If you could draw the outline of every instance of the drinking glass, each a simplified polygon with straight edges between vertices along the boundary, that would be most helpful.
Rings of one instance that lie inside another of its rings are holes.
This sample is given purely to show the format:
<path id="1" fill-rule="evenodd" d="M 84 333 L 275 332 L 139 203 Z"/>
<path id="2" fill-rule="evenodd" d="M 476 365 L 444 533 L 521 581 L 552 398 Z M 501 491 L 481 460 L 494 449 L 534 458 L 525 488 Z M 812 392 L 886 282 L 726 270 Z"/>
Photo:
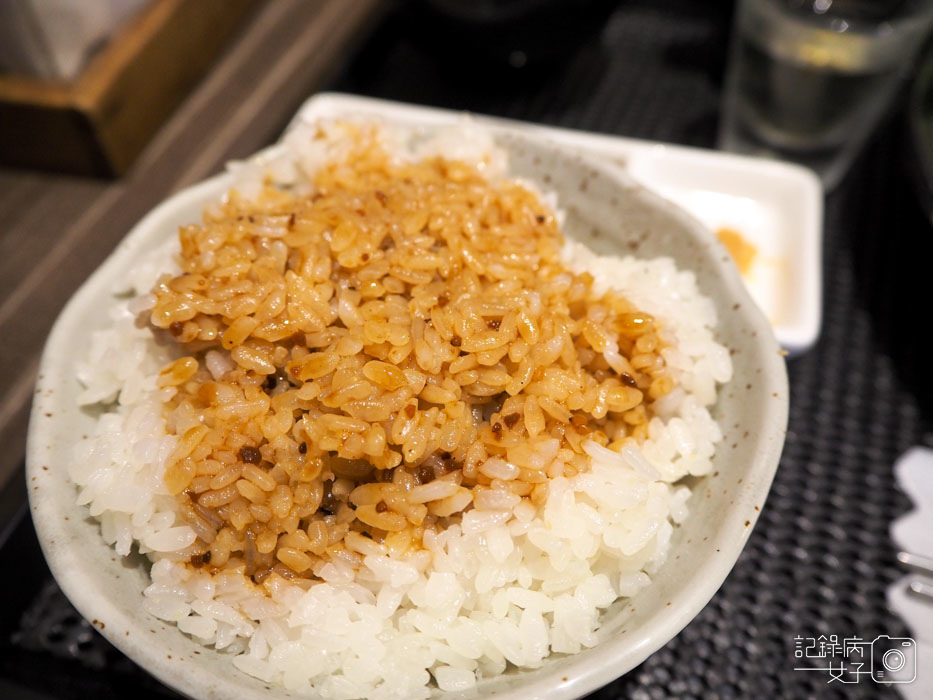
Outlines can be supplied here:
<path id="1" fill-rule="evenodd" d="M 818 173 L 827 192 L 838 184 L 861 147 L 889 107 L 933 23 L 933 0 L 738 0 L 718 144 L 724 150 L 788 160 L 808 166 Z"/>

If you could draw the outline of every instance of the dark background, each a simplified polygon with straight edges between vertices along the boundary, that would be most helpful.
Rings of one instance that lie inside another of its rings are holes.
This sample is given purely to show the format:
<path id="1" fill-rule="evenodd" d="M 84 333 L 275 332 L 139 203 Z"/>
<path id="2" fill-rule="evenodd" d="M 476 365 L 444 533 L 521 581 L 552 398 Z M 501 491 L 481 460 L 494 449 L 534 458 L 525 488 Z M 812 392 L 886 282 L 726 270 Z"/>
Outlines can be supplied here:
<path id="1" fill-rule="evenodd" d="M 933 365 L 921 340 L 930 315 L 929 265 L 933 248 L 930 224 L 917 202 L 903 117 L 896 108 L 837 191 L 826 199 L 823 328 L 819 343 L 804 356 L 789 361 L 791 412 L 786 446 L 768 502 L 741 558 L 716 597 L 682 633 L 631 673 L 591 695 L 595 699 L 693 697 L 896 697 L 894 691 L 865 680 L 851 686 L 827 685 L 827 675 L 794 671 L 794 637 L 907 635 L 907 628 L 885 605 L 885 588 L 900 576 L 888 524 L 910 506 L 892 478 L 892 462 L 913 444 L 933 445 Z M 627 0 L 577 3 L 571 19 L 540 18 L 513 24 L 474 17 L 461 20 L 456 31 L 436 3 L 396 3 L 326 88 L 620 135 L 705 147 L 714 146 L 732 10 L 730 2 Z M 161 698 L 176 697 L 106 643 L 65 601 L 46 570 L 29 519 L 21 514 L 4 536 L 0 556 L 6 592 L 0 615 L 0 698 Z"/>

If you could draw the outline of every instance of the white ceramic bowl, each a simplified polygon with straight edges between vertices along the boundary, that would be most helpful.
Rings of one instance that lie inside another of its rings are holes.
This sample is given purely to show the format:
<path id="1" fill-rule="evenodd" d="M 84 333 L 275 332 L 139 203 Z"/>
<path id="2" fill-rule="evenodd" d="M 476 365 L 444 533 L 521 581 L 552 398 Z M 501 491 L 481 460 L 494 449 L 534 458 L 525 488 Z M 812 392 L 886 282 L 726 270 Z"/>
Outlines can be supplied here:
<path id="1" fill-rule="evenodd" d="M 625 176 L 548 142 L 502 129 L 495 138 L 509 151 L 512 171 L 556 190 L 567 213 L 566 232 L 600 252 L 631 253 L 645 257 L 672 256 L 680 268 L 694 270 L 702 292 L 713 299 L 719 311 L 718 339 L 733 351 L 734 378 L 723 387 L 714 413 L 726 434 L 715 455 L 713 475 L 695 481 L 687 523 L 676 529 L 667 563 L 655 577 L 653 583 L 634 598 L 618 601 L 603 614 L 602 641 L 595 647 L 573 656 L 553 655 L 540 670 L 507 673 L 482 683 L 477 695 L 516 699 L 578 697 L 629 671 L 676 635 L 709 601 L 734 564 L 765 501 L 783 444 L 787 415 L 788 389 L 784 363 L 769 325 L 748 294 L 726 252 L 698 222 Z M 74 442 L 91 429 L 95 416 L 78 408 L 75 365 L 87 347 L 91 330 L 105 326 L 113 284 L 134 260 L 176 233 L 178 225 L 198 220 L 203 206 L 221 195 L 232 181 L 223 174 L 175 195 L 145 217 L 68 303 L 51 332 L 42 360 L 28 438 L 27 474 L 31 511 L 42 548 L 54 576 L 75 607 L 114 645 L 169 686 L 194 698 L 282 698 L 295 696 L 238 672 L 228 656 L 200 646 L 171 626 L 147 615 L 142 608 L 142 591 L 149 579 L 143 558 L 121 559 L 100 537 L 97 523 L 75 501 L 76 489 L 66 476 Z"/>

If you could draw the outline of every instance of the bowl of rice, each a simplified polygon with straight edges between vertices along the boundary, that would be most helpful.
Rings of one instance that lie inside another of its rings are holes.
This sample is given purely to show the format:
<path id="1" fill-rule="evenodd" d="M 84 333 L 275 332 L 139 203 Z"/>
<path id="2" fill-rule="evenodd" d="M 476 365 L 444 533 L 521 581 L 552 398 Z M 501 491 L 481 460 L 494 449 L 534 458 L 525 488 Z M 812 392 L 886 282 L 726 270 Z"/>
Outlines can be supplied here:
<path id="1" fill-rule="evenodd" d="M 732 568 L 763 505 L 783 446 L 788 396 L 785 365 L 770 329 L 718 241 L 695 220 L 616 170 L 515 130 L 459 126 L 413 129 L 372 122 L 337 121 L 295 125 L 279 145 L 175 196 L 146 216 L 66 306 L 49 337 L 41 365 L 29 434 L 27 468 L 31 513 L 50 569 L 73 604 L 109 641 L 165 683 L 191 697 L 280 698 L 579 697 L 630 670 L 678 633 L 706 604 Z"/>

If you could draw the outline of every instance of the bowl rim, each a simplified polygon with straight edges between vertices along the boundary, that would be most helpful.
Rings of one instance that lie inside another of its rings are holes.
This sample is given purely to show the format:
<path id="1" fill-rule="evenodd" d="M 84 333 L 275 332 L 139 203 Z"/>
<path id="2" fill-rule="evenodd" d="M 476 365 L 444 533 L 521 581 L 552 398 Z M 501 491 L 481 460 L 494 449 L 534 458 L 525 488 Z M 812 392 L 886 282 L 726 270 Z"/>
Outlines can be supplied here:
<path id="1" fill-rule="evenodd" d="M 756 336 L 753 361 L 761 367 L 761 380 L 777 400 L 763 402 L 760 423 L 768 429 L 758 437 L 760 446 L 748 468 L 743 500 L 758 507 L 728 509 L 711 539 L 717 551 L 694 571 L 692 585 L 679 589 L 675 604 L 656 613 L 650 623 L 608 639 L 574 657 L 573 668 L 529 671 L 530 676 L 518 687 L 494 692 L 498 698 L 578 698 L 630 671 L 677 635 L 709 602 L 737 561 L 768 494 L 782 450 L 788 415 L 788 384 L 785 364 L 769 323 L 752 299 L 724 249 L 715 257 L 716 272 L 731 297 L 741 301 L 741 315 Z M 165 684 L 191 697 L 253 697 L 251 692 L 238 683 L 238 673 L 218 677 L 206 671 L 194 672 L 189 664 L 181 674 L 156 645 L 139 645 L 122 633 L 139 626 L 141 622 L 120 610 L 100 588 L 99 581 L 70 548 L 53 545 L 67 540 L 68 528 L 57 513 L 57 502 L 29 488 L 30 510 L 42 550 L 58 585 L 80 613 L 95 624 L 106 639 Z M 71 347 L 69 335 L 75 317 L 96 299 L 126 261 L 157 238 L 163 221 L 181 209 L 215 200 L 233 185 L 233 175 L 227 171 L 180 191 L 157 206 L 138 222 L 67 303 L 55 323 L 43 351 L 28 432 L 26 482 L 47 482 L 55 472 L 39 469 L 55 424 L 42 416 L 47 411 L 43 388 L 73 378 L 59 348 Z M 621 187 L 626 187 L 649 204 L 674 216 L 683 227 L 713 246 L 721 246 L 700 222 L 668 200 L 640 185 L 618 167 L 608 167 L 549 139 L 512 128 L 482 126 L 486 131 L 563 153 L 581 161 Z M 259 152 L 249 159 L 261 162 L 281 152 L 281 142 Z"/>

